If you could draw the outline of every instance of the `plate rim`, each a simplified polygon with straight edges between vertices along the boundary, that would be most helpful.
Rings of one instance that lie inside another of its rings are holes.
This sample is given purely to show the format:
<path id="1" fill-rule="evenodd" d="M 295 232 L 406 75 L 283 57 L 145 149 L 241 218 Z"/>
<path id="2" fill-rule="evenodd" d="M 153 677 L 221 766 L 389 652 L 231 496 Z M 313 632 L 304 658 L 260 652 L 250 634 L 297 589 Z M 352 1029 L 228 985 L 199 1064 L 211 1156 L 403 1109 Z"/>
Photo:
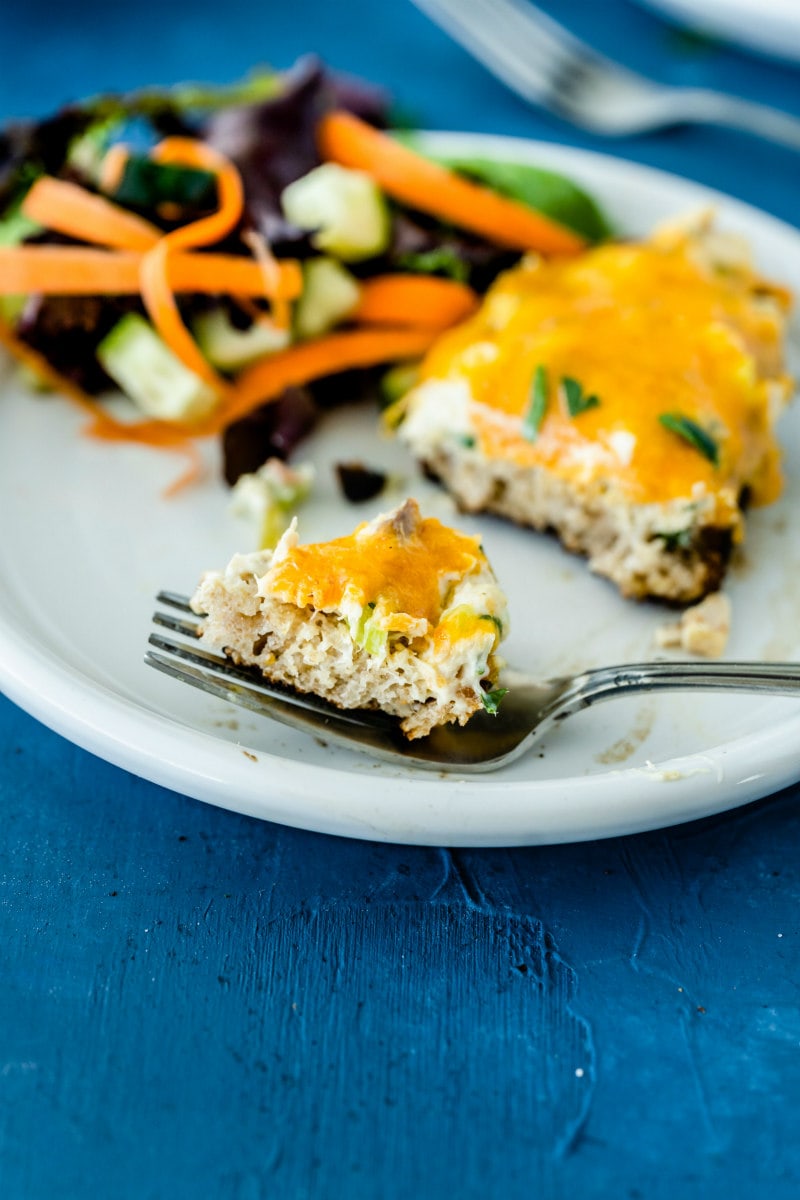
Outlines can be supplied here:
<path id="1" fill-rule="evenodd" d="M 0 586 L 0 685 L 9 699 L 59 735 L 104 760 L 156 784 L 222 808 L 293 827 L 368 840 L 432 846 L 489 847 L 576 842 L 623 835 L 678 824 L 732 809 L 777 791 L 800 778 L 800 766 L 795 752 L 800 715 L 687 756 L 593 774 L 536 780 L 503 780 L 493 775 L 439 778 L 429 773 L 409 773 L 366 759 L 363 770 L 306 763 L 259 750 L 254 757 L 270 762 L 270 778 L 257 784 L 248 747 L 191 727 L 117 693 L 62 660 L 52 660 L 28 635 Z M 688 178 L 621 157 L 562 144 L 511 136 L 436 130 L 420 132 L 428 143 L 467 143 L 497 157 L 513 152 L 522 160 L 538 156 L 545 167 L 567 163 L 631 174 L 657 187 L 659 180 L 689 187 L 700 200 L 767 223 L 775 233 L 800 243 L 800 233 L 777 216 Z M 371 768 L 381 780 L 380 800 L 364 794 Z M 505 803 L 503 813 L 486 801 L 500 791 Z M 571 820 L 562 820 L 561 805 L 569 792 Z M 649 788 L 647 812 L 636 801 L 643 788 Z"/>
<path id="2" fill-rule="evenodd" d="M 791 63 L 800 60 L 800 11 L 787 0 L 764 0 L 756 6 L 749 0 L 706 0 L 704 5 L 698 6 L 691 0 L 639 0 L 644 7 L 664 20 L 681 28 L 696 29 L 730 43 L 744 50 Z"/>

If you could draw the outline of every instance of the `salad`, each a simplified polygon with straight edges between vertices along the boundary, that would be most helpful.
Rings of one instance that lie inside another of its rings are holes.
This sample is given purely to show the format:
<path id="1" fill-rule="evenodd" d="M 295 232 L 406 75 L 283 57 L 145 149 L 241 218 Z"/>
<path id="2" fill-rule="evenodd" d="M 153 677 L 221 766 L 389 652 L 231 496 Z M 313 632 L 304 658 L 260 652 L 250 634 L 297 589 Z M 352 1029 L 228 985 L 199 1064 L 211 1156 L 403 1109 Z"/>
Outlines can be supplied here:
<path id="1" fill-rule="evenodd" d="M 191 464 L 176 487 L 198 475 L 197 439 L 221 437 L 225 478 L 230 485 L 273 458 L 287 460 L 325 407 L 372 391 L 391 401 L 413 381 L 414 365 L 444 330 L 469 316 L 498 274 L 528 253 L 569 256 L 609 235 L 608 224 L 592 198 L 564 177 L 537 168 L 485 159 L 431 159 L 393 122 L 388 100 L 379 88 L 333 73 L 310 57 L 286 73 L 261 72 L 230 88 L 182 87 L 92 98 L 39 121 L 14 122 L 0 132 L 0 340 L 36 385 L 68 397 L 88 414 L 87 435 L 110 441 L 130 441 L 188 455 Z M 128 411 L 106 404 L 109 393 L 122 391 Z"/>

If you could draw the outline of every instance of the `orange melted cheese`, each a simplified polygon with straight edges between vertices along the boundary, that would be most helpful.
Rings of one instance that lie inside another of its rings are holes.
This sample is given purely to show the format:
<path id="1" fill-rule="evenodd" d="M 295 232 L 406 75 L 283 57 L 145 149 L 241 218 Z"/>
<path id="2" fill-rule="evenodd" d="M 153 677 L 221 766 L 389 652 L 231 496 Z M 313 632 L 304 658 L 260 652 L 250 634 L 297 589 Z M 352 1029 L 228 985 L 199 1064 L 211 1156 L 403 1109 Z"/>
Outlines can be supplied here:
<path id="1" fill-rule="evenodd" d="M 477 614 L 465 604 L 457 607 L 441 619 L 435 628 L 432 638 L 435 656 L 445 659 L 458 643 L 473 638 L 477 631 L 490 634 L 495 644 L 498 640 L 498 628 L 489 614 Z"/>
<path id="2" fill-rule="evenodd" d="M 270 594 L 293 605 L 327 611 L 339 611 L 345 603 L 380 605 L 382 612 L 391 615 L 391 628 L 401 633 L 421 620 L 433 628 L 439 623 L 450 584 L 487 565 L 478 539 L 449 529 L 433 518 L 422 519 L 415 501 L 409 501 L 385 522 L 360 525 L 352 535 L 325 543 L 294 546 L 286 557 L 270 568 L 265 581 Z"/>
<path id="3" fill-rule="evenodd" d="M 756 502 L 775 500 L 781 488 L 778 453 L 771 431 L 769 387 L 788 383 L 780 374 L 783 295 L 743 271 L 712 271 L 693 257 L 689 241 L 678 244 L 610 244 L 573 259 L 523 264 L 498 279 L 477 316 L 442 337 L 425 359 L 422 378 L 467 380 L 471 393 L 470 420 L 484 454 L 524 466 L 542 465 L 577 484 L 610 483 L 630 502 L 663 502 L 705 491 L 717 497 L 721 520 L 734 508 L 741 488 L 748 484 Z M 703 426 L 719 445 L 718 466 L 660 424 L 659 413 L 677 412 Z M 548 374 L 548 406 L 537 437 L 530 441 L 522 434 L 521 419 L 529 408 L 534 375 L 541 364 Z M 565 376 L 580 381 L 585 395 L 597 395 L 600 404 L 570 418 L 559 381 Z"/>

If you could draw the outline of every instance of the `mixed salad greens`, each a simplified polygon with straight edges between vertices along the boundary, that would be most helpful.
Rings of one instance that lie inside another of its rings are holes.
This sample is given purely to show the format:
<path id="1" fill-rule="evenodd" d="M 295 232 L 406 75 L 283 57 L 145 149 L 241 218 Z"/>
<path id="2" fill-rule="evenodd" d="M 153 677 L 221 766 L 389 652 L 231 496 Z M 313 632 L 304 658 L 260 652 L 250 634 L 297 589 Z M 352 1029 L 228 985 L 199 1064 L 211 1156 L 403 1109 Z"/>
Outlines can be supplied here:
<path id="1" fill-rule="evenodd" d="M 92 98 L 39 121 L 12 122 L 0 132 L 0 339 L 35 381 L 69 396 L 87 411 L 93 436 L 191 452 L 197 437 L 222 437 L 225 479 L 232 485 L 271 458 L 286 459 L 313 427 L 322 408 L 383 387 L 389 396 L 413 379 L 413 366 L 442 330 L 468 316 L 494 278 L 526 252 L 572 253 L 609 235 L 608 224 L 593 199 L 566 178 L 534 167 L 479 158 L 432 159 L 421 151 L 415 136 L 393 129 L 388 99 L 379 88 L 331 72 L 309 57 L 285 73 L 261 72 L 230 88 L 182 87 Z M 126 418 L 97 397 L 119 389 L 133 402 Z"/>

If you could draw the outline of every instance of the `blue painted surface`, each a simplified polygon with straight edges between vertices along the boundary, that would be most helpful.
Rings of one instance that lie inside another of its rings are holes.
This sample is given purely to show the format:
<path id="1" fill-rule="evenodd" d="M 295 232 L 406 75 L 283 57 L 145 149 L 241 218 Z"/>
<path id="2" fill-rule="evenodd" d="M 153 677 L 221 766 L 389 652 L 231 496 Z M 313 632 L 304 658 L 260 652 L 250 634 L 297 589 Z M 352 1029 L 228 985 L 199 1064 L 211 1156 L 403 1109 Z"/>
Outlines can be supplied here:
<path id="1" fill-rule="evenodd" d="M 800 981 L 798 937 L 800 819 L 797 788 L 735 813 L 678 829 L 586 846 L 453 853 L 336 840 L 259 823 L 181 798 L 91 758 L 0 699 L 0 1195 L 16 1200 L 64 1197 L 373 1200 L 505 1197 L 796 1197 L 800 1191 Z M 313 48 L 339 67 L 384 80 L 404 106 L 430 126 L 512 133 L 612 149 L 518 103 L 402 0 L 378 2 L 156 5 L 29 3 L 0 17 L 0 114 L 38 113 L 83 92 L 185 78 L 231 79 L 259 59 L 283 66 Z M 559 6 L 576 28 L 603 49 L 662 78 L 725 87 L 800 111 L 800 71 L 713 45 L 689 47 L 652 16 L 622 0 Z M 791 220 L 796 219 L 800 158 L 736 134 L 694 128 L 620 143 L 613 152 L 695 177 Z"/>

